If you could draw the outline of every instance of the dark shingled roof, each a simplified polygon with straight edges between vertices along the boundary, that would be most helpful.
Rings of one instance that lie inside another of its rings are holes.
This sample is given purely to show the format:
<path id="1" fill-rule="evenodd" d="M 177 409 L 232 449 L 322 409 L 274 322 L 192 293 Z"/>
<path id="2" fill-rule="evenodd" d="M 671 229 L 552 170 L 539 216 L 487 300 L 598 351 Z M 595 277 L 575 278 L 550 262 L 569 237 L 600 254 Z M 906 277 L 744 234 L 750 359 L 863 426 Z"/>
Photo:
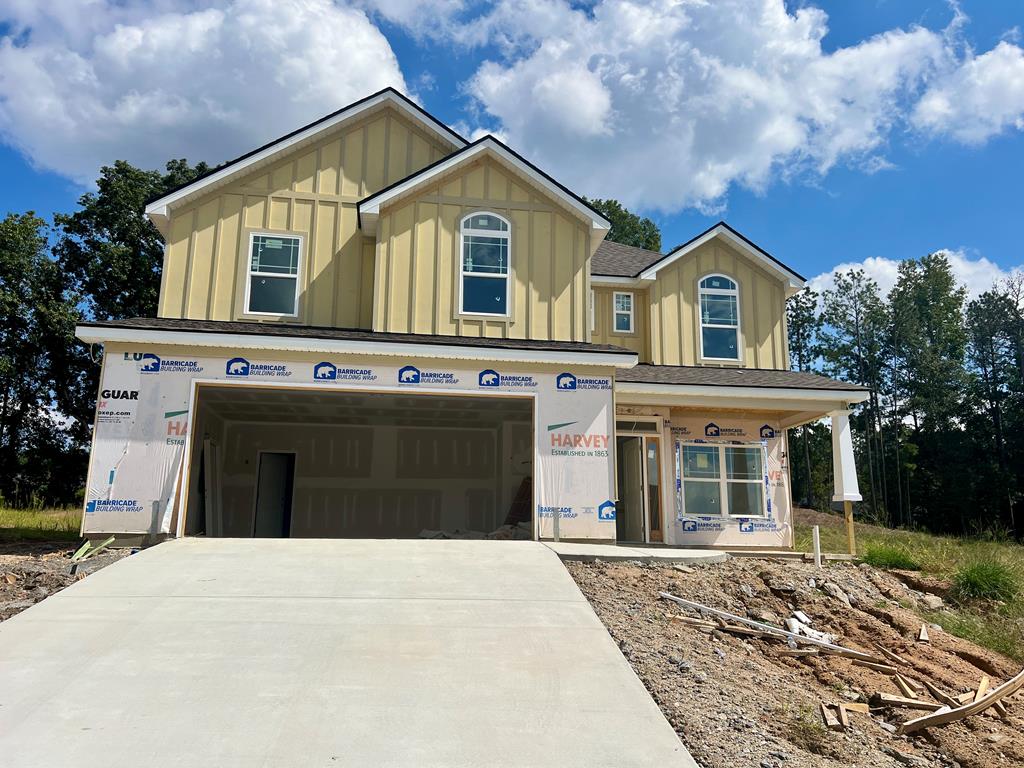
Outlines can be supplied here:
<path id="1" fill-rule="evenodd" d="M 605 240 L 597 248 L 592 258 L 591 274 L 596 275 L 622 277 L 634 277 L 649 265 L 663 258 L 663 254 Z"/>
<path id="2" fill-rule="evenodd" d="M 265 323 L 245 321 L 220 321 L 162 318 L 132 318 L 123 320 L 86 322 L 80 326 L 89 328 L 111 328 L 266 336 L 381 343 L 425 344 L 527 350 L 541 350 L 567 352 L 619 354 L 626 356 L 635 356 L 635 352 L 617 346 L 584 342 L 550 341 L 485 337 L 450 336 L 446 335 L 375 332 L 363 329 L 349 329 L 280 323 Z"/>
<path id="3" fill-rule="evenodd" d="M 811 373 L 786 370 L 746 368 L 729 368 L 690 366 L 674 366 L 641 364 L 632 368 L 617 371 L 616 382 L 703 386 L 778 388 L 864 392 L 868 389 L 859 385 L 839 381 Z"/>

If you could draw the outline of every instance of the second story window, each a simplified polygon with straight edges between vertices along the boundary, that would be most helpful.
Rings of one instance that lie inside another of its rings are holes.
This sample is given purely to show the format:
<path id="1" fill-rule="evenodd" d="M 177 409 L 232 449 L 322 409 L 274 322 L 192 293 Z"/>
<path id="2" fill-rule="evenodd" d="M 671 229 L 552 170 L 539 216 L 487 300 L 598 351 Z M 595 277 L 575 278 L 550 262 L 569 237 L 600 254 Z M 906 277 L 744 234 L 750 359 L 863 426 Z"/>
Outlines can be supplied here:
<path id="1" fill-rule="evenodd" d="M 734 281 L 724 275 L 709 275 L 700 280 L 699 287 L 699 298 L 701 333 L 701 353 L 703 359 L 736 361 L 740 360 L 739 331 L 738 286 Z"/>
<path id="2" fill-rule="evenodd" d="M 264 234 L 252 234 L 250 243 L 249 271 L 246 298 L 246 313 L 253 314 L 294 317 L 298 315 L 298 290 L 301 237 Z"/>
<path id="3" fill-rule="evenodd" d="M 621 333 L 632 333 L 634 320 L 633 317 L 633 294 L 628 292 L 615 292 L 613 296 L 614 318 L 614 331 Z"/>
<path id="4" fill-rule="evenodd" d="M 461 313 L 508 316 L 509 294 L 509 269 L 510 235 L 508 222 L 495 214 L 487 212 L 478 212 L 465 217 L 461 223 L 461 298 L 460 309 Z"/>

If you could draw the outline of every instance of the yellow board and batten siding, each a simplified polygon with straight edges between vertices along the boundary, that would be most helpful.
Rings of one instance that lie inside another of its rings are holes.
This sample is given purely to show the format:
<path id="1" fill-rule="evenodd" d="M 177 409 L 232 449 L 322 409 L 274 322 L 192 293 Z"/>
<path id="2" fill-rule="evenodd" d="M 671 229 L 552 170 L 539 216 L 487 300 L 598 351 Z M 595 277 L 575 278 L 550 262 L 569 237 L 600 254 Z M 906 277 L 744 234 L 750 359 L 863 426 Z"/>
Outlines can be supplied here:
<path id="1" fill-rule="evenodd" d="M 610 344 L 626 348 L 637 353 L 642 362 L 650 362 L 649 325 L 650 314 L 647 289 L 594 287 L 594 317 L 592 343 Z M 633 331 L 629 333 L 615 332 L 614 327 L 613 296 L 616 292 L 632 293 L 633 299 Z"/>
<path id="2" fill-rule="evenodd" d="M 392 110 L 382 110 L 250 175 L 172 212 L 169 224 L 158 315 L 162 317 L 219 320 L 246 320 L 277 321 L 272 317 L 246 315 L 244 306 L 250 234 L 258 231 L 302 236 L 298 317 L 281 320 L 321 326 L 370 328 L 373 308 L 374 238 L 365 236 L 357 224 L 356 204 L 363 198 L 449 154 L 453 148 L 427 134 Z"/>
<path id="3" fill-rule="evenodd" d="M 659 365 L 733 365 L 751 368 L 788 369 L 788 349 L 785 318 L 785 286 L 780 280 L 719 239 L 701 246 L 692 253 L 659 270 L 649 289 L 650 313 L 650 362 Z M 742 359 L 736 363 L 701 360 L 698 285 L 700 279 L 709 274 L 725 274 L 738 284 Z"/>
<path id="4" fill-rule="evenodd" d="M 381 212 L 378 224 L 373 328 L 380 331 L 546 340 L 586 341 L 590 337 L 587 312 L 590 258 L 589 222 L 584 222 L 516 179 L 507 169 L 491 159 L 481 159 L 390 205 Z M 489 211 L 504 217 L 510 224 L 510 288 L 508 317 L 483 317 L 460 313 L 460 223 L 465 216 L 476 211 Z"/>

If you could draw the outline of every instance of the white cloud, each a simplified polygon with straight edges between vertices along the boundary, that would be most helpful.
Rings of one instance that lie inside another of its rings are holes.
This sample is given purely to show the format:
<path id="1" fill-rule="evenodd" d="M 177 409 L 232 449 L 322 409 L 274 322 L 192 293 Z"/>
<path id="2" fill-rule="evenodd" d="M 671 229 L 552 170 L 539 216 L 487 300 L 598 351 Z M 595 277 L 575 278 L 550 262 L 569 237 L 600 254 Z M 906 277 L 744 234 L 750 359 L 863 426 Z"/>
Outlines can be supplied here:
<path id="1" fill-rule="evenodd" d="M 736 183 L 759 192 L 778 179 L 822 176 L 840 162 L 869 173 L 893 167 L 884 154 L 895 130 L 948 134 L 958 141 L 979 141 L 1020 121 L 1014 68 L 1022 50 L 1007 38 L 991 51 L 976 57 L 961 41 L 968 20 L 955 5 L 946 29 L 893 29 L 846 47 L 826 52 L 827 14 L 808 5 L 788 11 L 783 0 L 601 0 L 583 8 L 563 0 L 500 0 L 482 14 L 459 0 L 430 0 L 430 14 L 398 13 L 407 0 L 365 0 L 379 14 L 421 36 L 444 40 L 455 46 L 495 44 L 501 55 L 481 65 L 465 88 L 483 111 L 483 124 L 501 131 L 519 149 L 574 188 L 591 195 L 618 197 L 629 205 L 672 212 L 691 205 L 708 211 L 720 208 L 729 189 Z M 1009 92 L 1010 98 L 996 104 L 998 91 Z"/>
<path id="2" fill-rule="evenodd" d="M 120 158 L 145 167 L 158 167 L 173 156 L 220 163 L 385 86 L 406 87 L 390 43 L 361 10 L 326 0 L 233 0 L 197 9 L 187 0 L 157 0 L 146 7 L 107 0 L 56 0 L 43 4 L 28 0 L 0 0 L 0 18 L 12 26 L 15 33 L 0 40 L 0 135 L 38 165 L 87 183 L 94 179 L 99 166 Z"/>
<path id="3" fill-rule="evenodd" d="M 962 250 L 943 249 L 938 252 L 945 254 L 949 260 L 955 278 L 958 284 L 967 287 L 968 298 L 973 298 L 990 289 L 998 282 L 1014 274 L 1018 274 L 1024 270 L 1021 266 L 1004 269 L 983 256 L 972 258 Z M 881 257 L 868 257 L 862 261 L 841 263 L 828 272 L 817 275 L 809 281 L 810 287 L 819 293 L 834 288 L 836 274 L 858 269 L 863 271 L 878 284 L 883 295 L 888 295 L 896 283 L 898 272 L 899 261 Z"/>
<path id="4" fill-rule="evenodd" d="M 1002 41 L 991 50 L 977 57 L 969 52 L 961 65 L 932 82 L 914 109 L 911 119 L 917 127 L 934 133 L 945 134 L 965 144 L 979 144 L 1011 128 L 1024 130 L 1024 50 L 1011 42 Z"/>

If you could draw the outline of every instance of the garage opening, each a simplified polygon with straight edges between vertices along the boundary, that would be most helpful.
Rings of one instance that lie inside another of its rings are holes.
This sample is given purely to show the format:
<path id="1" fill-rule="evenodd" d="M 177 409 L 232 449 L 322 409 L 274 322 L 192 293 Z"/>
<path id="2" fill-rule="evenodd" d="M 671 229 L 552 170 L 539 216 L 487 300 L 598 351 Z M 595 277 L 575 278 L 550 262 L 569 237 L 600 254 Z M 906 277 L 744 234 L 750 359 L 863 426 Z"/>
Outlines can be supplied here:
<path id="1" fill-rule="evenodd" d="M 533 538 L 533 399 L 521 397 L 356 392 L 203 385 L 198 390 L 186 503 L 185 534 L 230 537 L 399 538 Z"/>

